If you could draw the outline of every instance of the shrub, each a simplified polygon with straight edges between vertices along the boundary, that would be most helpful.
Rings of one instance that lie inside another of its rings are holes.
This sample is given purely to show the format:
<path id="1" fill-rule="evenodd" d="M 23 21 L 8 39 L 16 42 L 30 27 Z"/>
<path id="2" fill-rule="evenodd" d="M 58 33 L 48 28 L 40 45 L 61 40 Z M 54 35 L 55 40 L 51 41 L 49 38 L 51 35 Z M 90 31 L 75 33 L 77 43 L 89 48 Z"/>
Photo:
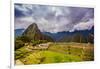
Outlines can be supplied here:
<path id="1" fill-rule="evenodd" d="M 24 46 L 24 42 L 20 40 L 16 40 L 15 43 L 15 50 L 20 48 Z"/>
<path id="2" fill-rule="evenodd" d="M 48 42 L 45 40 L 33 40 L 31 41 L 33 44 L 33 46 L 39 44 Z"/>

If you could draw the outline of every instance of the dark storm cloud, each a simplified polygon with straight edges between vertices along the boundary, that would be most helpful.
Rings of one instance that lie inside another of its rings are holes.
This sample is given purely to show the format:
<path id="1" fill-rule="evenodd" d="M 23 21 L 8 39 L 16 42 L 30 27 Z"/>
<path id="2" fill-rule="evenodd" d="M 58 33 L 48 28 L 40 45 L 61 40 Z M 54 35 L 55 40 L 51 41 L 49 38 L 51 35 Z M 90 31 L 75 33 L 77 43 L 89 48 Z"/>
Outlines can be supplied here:
<path id="1" fill-rule="evenodd" d="M 20 4 L 15 4 L 15 29 L 18 28 L 27 28 L 27 26 L 34 22 L 36 22 L 39 27 L 41 31 L 46 32 L 57 33 L 55 32 L 67 31 L 82 30 L 90 29 L 94 24 L 93 25 L 94 21 L 93 23 L 94 19 L 94 9 L 92 8 L 75 7 L 70 7 L 54 6 L 38 5 L 30 5 L 26 4 L 18 5 Z"/>

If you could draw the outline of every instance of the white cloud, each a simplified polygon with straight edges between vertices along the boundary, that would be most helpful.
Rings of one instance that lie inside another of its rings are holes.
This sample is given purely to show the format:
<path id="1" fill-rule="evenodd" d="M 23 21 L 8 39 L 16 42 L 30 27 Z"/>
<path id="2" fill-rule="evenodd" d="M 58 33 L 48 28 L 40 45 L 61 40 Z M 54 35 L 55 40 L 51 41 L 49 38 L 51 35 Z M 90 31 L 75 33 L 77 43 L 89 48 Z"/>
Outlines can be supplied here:
<path id="1" fill-rule="evenodd" d="M 34 17 L 18 17 L 20 18 L 15 18 L 15 29 L 23 28 L 27 28 L 28 26 L 34 22 L 36 21 L 32 18 Z"/>
<path id="2" fill-rule="evenodd" d="M 57 23 L 54 21 L 49 21 L 44 18 L 41 18 L 37 21 L 33 19 L 35 18 L 31 17 L 19 17 L 21 18 L 17 18 L 15 21 L 15 29 L 22 28 L 27 28 L 30 24 L 34 23 L 38 23 L 37 24 L 39 28 L 42 32 L 48 32 L 55 33 L 64 31 L 68 31 L 72 32 L 76 30 L 84 30 L 89 29 L 87 30 L 91 29 L 94 24 L 93 19 L 91 19 L 87 22 L 80 22 L 75 25 L 74 25 L 73 25 L 73 24 L 71 25 L 71 24 L 69 21 L 67 22 L 68 21 Z M 69 27 L 69 26 L 73 26 L 73 27 Z"/>
<path id="3" fill-rule="evenodd" d="M 92 28 L 94 24 L 93 20 L 94 21 L 93 19 L 89 19 L 89 21 L 85 22 L 81 22 L 75 25 L 74 26 L 72 30 L 87 30 L 88 28 L 88 30 Z"/>
<path id="4" fill-rule="evenodd" d="M 75 8 L 63 7 L 51 6 L 47 6 L 33 5 L 29 5 L 23 4 L 25 5 L 15 5 L 15 8 L 25 15 L 26 16 L 16 17 L 15 18 L 15 29 L 22 28 L 27 28 L 30 24 L 35 22 L 35 24 L 36 22 L 39 28 L 42 32 L 49 32 L 53 33 L 65 31 L 69 31 L 72 32 L 76 30 L 83 30 L 90 29 L 93 25 L 94 21 L 93 23 L 93 16 L 91 20 L 91 14 L 92 16 L 93 14 L 91 10 L 90 12 L 90 9 L 85 8 L 80 10 L 80 8 Z M 89 18 L 90 20 L 88 20 Z M 87 21 L 89 22 L 86 22 Z"/>
<path id="5" fill-rule="evenodd" d="M 20 6 L 19 5 L 15 5 L 15 9 L 16 8 L 21 11 L 23 12 L 27 12 L 28 11 L 26 7 L 24 5 Z"/>

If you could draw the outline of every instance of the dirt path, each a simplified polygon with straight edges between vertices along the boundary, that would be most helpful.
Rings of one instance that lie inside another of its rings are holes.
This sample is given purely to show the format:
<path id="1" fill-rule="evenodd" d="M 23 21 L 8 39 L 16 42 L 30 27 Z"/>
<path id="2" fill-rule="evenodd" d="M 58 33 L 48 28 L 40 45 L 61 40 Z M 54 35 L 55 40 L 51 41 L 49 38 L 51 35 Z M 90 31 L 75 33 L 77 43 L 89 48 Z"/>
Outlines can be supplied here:
<path id="1" fill-rule="evenodd" d="M 19 59 L 15 61 L 16 63 L 16 65 L 24 65 L 23 61 L 22 63 Z"/>

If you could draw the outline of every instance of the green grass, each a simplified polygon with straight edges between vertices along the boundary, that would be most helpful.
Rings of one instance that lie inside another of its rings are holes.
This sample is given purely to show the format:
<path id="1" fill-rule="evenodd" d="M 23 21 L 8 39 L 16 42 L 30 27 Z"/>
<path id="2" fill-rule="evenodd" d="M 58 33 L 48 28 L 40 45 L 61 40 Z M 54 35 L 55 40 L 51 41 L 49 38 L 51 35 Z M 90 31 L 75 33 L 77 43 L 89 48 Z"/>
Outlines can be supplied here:
<path id="1" fill-rule="evenodd" d="M 78 56 L 66 54 L 58 53 L 59 52 L 45 51 L 39 51 L 39 52 L 31 54 L 25 58 L 21 59 L 21 61 L 25 64 L 41 64 L 41 63 L 45 64 L 50 63 L 54 63 L 67 62 L 75 62 L 82 61 L 82 59 Z M 25 59 L 26 62 L 24 62 Z"/>
<path id="2" fill-rule="evenodd" d="M 70 45 L 64 44 L 65 45 L 61 44 L 57 45 L 59 44 L 53 44 L 50 48 L 49 46 L 49 50 L 56 51 L 57 52 L 64 53 L 68 54 L 69 52 L 74 55 L 78 55 L 81 54 L 82 48 L 75 48 L 71 46 L 71 43 Z"/>
<path id="3" fill-rule="evenodd" d="M 46 50 L 34 50 L 30 52 L 25 46 L 21 48 L 16 50 L 15 52 L 15 56 L 17 60 L 18 59 L 26 65 L 31 64 L 41 64 L 56 63 L 70 62 L 74 62 L 87 61 L 93 61 L 94 59 L 94 51 L 93 44 L 90 44 L 88 47 L 87 44 L 83 43 L 53 43 L 49 45 L 51 46 Z M 85 49 L 83 51 L 83 48 L 85 45 Z"/>
<path id="4" fill-rule="evenodd" d="M 50 51 L 42 51 L 40 52 L 41 54 L 42 55 L 46 58 L 43 63 L 53 63 L 64 62 L 77 61 L 81 61 L 81 58 L 77 56 L 66 54 L 56 52 Z M 52 60 L 52 61 L 51 62 L 51 60 Z"/>
<path id="5" fill-rule="evenodd" d="M 26 49 L 25 45 L 24 47 L 22 47 L 16 50 L 15 53 L 15 59 L 23 58 L 23 57 L 27 56 L 27 54 L 31 53 Z M 26 54 L 26 55 L 25 56 L 25 54 Z"/>

